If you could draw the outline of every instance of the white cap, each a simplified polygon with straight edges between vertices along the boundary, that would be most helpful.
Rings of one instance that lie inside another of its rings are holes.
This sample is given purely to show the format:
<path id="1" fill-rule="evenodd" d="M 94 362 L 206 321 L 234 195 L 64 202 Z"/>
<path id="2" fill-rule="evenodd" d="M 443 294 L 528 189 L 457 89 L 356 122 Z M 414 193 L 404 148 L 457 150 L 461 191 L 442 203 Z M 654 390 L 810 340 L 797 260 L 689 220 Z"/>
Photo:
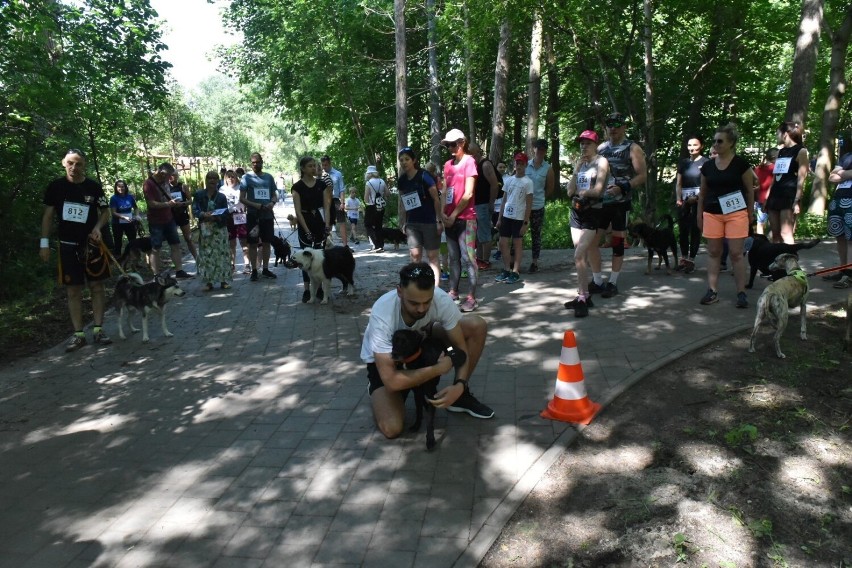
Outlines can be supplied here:
<path id="1" fill-rule="evenodd" d="M 457 129 L 453 129 L 449 131 L 441 142 L 443 143 L 452 142 L 456 142 L 459 140 L 466 138 L 464 134 L 461 130 Z"/>
<path id="2" fill-rule="evenodd" d="M 365 175 L 378 174 L 378 171 L 375 165 L 369 165 L 367 169 Z"/>

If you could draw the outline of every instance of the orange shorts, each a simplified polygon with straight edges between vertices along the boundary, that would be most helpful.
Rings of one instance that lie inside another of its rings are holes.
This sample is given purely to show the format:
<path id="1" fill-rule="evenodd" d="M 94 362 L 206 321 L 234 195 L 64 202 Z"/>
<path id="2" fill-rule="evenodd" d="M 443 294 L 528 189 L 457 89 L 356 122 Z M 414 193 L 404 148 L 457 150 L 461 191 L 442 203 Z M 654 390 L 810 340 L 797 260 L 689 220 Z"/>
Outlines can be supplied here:
<path id="1" fill-rule="evenodd" d="M 731 239 L 744 238 L 748 237 L 749 223 L 748 211 L 745 209 L 727 214 L 715 214 L 703 212 L 703 236 L 708 239 L 714 239 L 727 238 Z"/>

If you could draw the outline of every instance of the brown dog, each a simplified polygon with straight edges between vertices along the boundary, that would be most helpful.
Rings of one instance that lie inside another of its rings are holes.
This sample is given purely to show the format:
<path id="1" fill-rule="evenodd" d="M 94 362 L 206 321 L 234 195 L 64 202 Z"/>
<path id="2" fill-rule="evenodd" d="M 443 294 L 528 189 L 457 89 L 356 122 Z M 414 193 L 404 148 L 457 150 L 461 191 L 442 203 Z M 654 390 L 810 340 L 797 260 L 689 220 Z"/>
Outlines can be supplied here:
<path id="1" fill-rule="evenodd" d="M 776 353 L 779 358 L 786 358 L 780 349 L 780 339 L 787 325 L 790 308 L 799 306 L 801 323 L 800 330 L 800 336 L 802 340 L 806 340 L 806 304 L 809 288 L 806 274 L 799 266 L 797 256 L 785 253 L 779 255 L 770 266 L 770 270 L 784 270 L 787 276 L 775 281 L 765 288 L 758 301 L 754 326 L 751 336 L 749 352 L 755 352 L 755 342 L 757 333 L 761 324 L 766 322 L 775 328 L 774 341 Z"/>
<path id="2" fill-rule="evenodd" d="M 290 229 L 294 232 L 297 228 L 297 225 L 298 221 L 296 217 L 294 215 L 290 214 L 286 216 L 288 220 L 290 225 Z"/>

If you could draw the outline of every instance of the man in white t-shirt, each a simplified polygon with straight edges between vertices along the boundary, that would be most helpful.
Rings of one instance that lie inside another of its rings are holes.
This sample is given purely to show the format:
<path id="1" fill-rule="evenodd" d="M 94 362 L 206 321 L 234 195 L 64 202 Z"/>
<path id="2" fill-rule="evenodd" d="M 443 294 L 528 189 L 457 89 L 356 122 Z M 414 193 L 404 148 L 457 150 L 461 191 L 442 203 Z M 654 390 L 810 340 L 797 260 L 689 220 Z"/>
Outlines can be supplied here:
<path id="1" fill-rule="evenodd" d="M 484 349 L 488 325 L 482 317 L 471 314 L 462 315 L 453 301 L 445 291 L 435 287 L 435 276 L 429 264 L 423 262 L 409 263 L 400 270 L 400 282 L 396 289 L 381 296 L 373 306 L 362 344 L 361 357 L 366 364 L 373 412 L 379 430 L 388 438 L 396 438 L 404 430 L 404 403 L 408 390 L 450 371 L 453 367 L 451 358 L 443 353 L 435 365 L 415 370 L 398 369 L 391 356 L 393 332 L 400 329 L 426 330 L 436 337 L 444 339 L 448 345 L 467 354 L 466 362 L 456 370 L 453 383 L 439 390 L 435 398 L 429 402 L 437 408 L 445 408 L 454 412 L 466 412 L 472 416 L 485 419 L 493 417 L 494 411 L 480 402 L 470 393 L 468 382 Z"/>

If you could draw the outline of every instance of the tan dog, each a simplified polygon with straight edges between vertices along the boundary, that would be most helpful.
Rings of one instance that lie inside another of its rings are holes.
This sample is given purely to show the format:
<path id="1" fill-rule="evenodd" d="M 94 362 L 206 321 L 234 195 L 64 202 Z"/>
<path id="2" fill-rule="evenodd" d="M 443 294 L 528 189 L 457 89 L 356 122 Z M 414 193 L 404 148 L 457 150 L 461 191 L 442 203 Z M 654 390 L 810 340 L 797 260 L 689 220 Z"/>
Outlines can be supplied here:
<path id="1" fill-rule="evenodd" d="M 290 214 L 286 216 L 288 220 L 290 225 L 290 229 L 294 232 L 297 228 L 297 219 L 294 215 Z"/>
<path id="2" fill-rule="evenodd" d="M 754 326 L 751 336 L 749 352 L 755 352 L 755 341 L 760 324 L 766 322 L 775 328 L 774 341 L 776 353 L 779 358 L 786 358 L 780 349 L 780 339 L 787 325 L 790 307 L 800 306 L 801 323 L 800 334 L 801 340 L 806 340 L 806 304 L 809 288 L 806 274 L 799 266 L 797 256 L 785 253 L 777 256 L 775 260 L 770 266 L 770 270 L 784 270 L 787 276 L 775 281 L 765 288 L 758 301 Z"/>

